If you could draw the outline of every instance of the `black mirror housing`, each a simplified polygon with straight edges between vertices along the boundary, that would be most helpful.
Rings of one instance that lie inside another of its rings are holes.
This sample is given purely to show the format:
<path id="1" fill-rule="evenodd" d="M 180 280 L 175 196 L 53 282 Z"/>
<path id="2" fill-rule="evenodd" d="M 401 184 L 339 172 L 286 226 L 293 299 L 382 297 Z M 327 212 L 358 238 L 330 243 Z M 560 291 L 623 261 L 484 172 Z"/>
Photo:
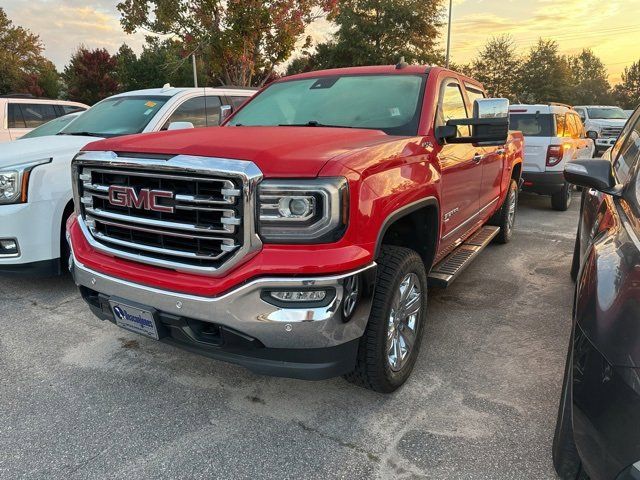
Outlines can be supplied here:
<path id="1" fill-rule="evenodd" d="M 598 138 L 598 134 L 596 131 L 590 130 L 591 131 L 587 131 L 586 134 L 587 138 L 589 138 L 593 140 L 595 140 Z"/>
<path id="2" fill-rule="evenodd" d="M 592 188 L 604 193 L 615 195 L 619 195 L 619 189 L 617 188 L 616 181 L 613 174 L 611 161 L 604 159 L 583 159 L 581 160 L 574 160 L 569 162 L 565 165 L 564 174 L 565 179 L 570 183 L 585 188 Z"/>
<path id="3" fill-rule="evenodd" d="M 445 126 L 436 127 L 436 137 L 444 143 L 470 143 L 481 146 L 499 146 L 503 145 L 507 142 L 509 130 L 509 118 L 508 113 L 509 101 L 506 99 L 488 98 L 490 99 L 479 99 L 474 101 L 473 118 L 453 119 L 448 120 Z M 470 137 L 458 137 L 458 126 L 470 126 L 472 133 Z"/>

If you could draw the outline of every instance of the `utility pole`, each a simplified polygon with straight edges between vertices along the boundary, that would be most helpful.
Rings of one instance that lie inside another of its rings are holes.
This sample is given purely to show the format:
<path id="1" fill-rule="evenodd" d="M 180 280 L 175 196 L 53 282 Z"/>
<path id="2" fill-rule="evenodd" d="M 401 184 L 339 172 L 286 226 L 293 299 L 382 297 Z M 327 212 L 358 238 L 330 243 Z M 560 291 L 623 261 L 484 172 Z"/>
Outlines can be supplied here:
<path id="1" fill-rule="evenodd" d="M 198 87 L 197 72 L 196 62 L 196 58 L 195 51 L 192 55 L 193 76 L 194 80 L 194 87 L 196 88 Z"/>
<path id="2" fill-rule="evenodd" d="M 449 69 L 450 61 L 450 52 L 451 32 L 452 10 L 452 4 L 453 0 L 449 0 L 449 13 L 448 26 L 447 39 L 446 56 L 446 60 L 445 67 Z"/>

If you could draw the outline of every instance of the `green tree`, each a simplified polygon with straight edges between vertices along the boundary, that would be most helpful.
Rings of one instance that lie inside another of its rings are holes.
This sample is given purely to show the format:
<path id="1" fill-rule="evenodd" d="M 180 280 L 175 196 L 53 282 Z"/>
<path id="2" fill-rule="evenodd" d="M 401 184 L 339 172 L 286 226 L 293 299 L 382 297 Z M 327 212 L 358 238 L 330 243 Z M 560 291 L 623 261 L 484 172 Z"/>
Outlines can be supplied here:
<path id="1" fill-rule="evenodd" d="M 566 59 L 559 54 L 558 45 L 555 41 L 540 39 L 536 45 L 532 47 L 521 68 L 517 83 L 518 101 L 526 103 L 538 103 L 552 101 L 562 102 L 567 101 L 568 92 L 570 88 L 569 69 Z"/>
<path id="2" fill-rule="evenodd" d="M 517 87 L 519 71 L 522 61 L 518 56 L 513 39 L 508 34 L 491 38 L 480 51 L 478 55 L 466 69 L 471 76 L 482 82 L 490 95 L 509 99 L 514 102 L 517 97 Z"/>
<path id="3" fill-rule="evenodd" d="M 622 82 L 615 86 L 613 94 L 616 102 L 624 109 L 634 109 L 640 105 L 640 59 L 638 62 L 634 62 L 630 67 L 626 67 L 622 75 Z"/>
<path id="4" fill-rule="evenodd" d="M 121 22 L 126 32 L 130 33 L 142 28 L 158 34 L 170 34 L 182 42 L 185 52 L 183 59 L 195 51 L 202 62 L 209 82 L 217 84 L 261 85 L 271 77 L 274 70 L 291 55 L 298 41 L 303 37 L 306 26 L 332 5 L 330 0 L 272 0 L 268 1 L 246 0 L 122 0 L 117 7 L 121 14 Z"/>
<path id="5" fill-rule="evenodd" d="M 575 105 L 604 104 L 611 103 L 612 99 L 611 90 L 611 86 L 608 81 L 608 72 L 603 62 L 589 49 L 583 49 L 580 54 L 568 57 L 567 61 L 569 69 L 569 81 L 572 88 L 568 90 L 567 102 Z"/>
<path id="6" fill-rule="evenodd" d="M 29 93 L 38 96 L 46 95 L 56 99 L 60 90 L 59 76 L 53 64 L 42 55 L 43 47 L 38 36 L 19 26 L 14 26 L 12 21 L 7 16 L 4 9 L 0 8 L 0 95 L 12 92 Z"/>
<path id="7" fill-rule="evenodd" d="M 89 50 L 82 46 L 72 55 L 69 65 L 65 67 L 63 76 L 67 86 L 67 94 L 70 99 L 82 102 L 91 105 L 107 97 L 119 93 L 118 74 L 117 69 L 118 65 L 116 56 L 111 56 L 106 49 Z"/>
<path id="8" fill-rule="evenodd" d="M 296 59 L 289 65 L 289 72 L 304 71 L 320 68 L 330 68 L 356 65 L 395 64 L 403 56 L 408 63 L 419 63 L 424 64 L 435 63 L 442 55 L 437 46 L 442 14 L 442 0 L 338 0 L 337 7 L 329 17 L 339 26 L 334 39 L 318 45 L 315 52 Z"/>

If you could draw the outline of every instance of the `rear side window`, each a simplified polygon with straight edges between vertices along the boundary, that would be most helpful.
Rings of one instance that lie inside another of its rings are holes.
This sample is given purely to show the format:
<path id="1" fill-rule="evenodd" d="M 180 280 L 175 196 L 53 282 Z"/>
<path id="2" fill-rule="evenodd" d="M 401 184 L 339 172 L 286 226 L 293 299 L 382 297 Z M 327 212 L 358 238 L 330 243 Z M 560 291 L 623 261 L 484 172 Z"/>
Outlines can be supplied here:
<path id="1" fill-rule="evenodd" d="M 565 136 L 567 128 L 566 121 L 566 116 L 561 114 L 555 114 L 556 126 L 556 132 L 554 136 L 562 137 Z"/>
<path id="2" fill-rule="evenodd" d="M 572 114 L 567 114 L 565 117 L 565 124 L 566 122 L 565 131 L 565 137 L 569 137 L 575 139 L 580 138 L 580 132 L 578 126 L 576 122 L 576 117 Z"/>
<path id="3" fill-rule="evenodd" d="M 22 114 L 22 112 L 18 104 L 8 103 L 8 128 L 26 128 L 26 126 Z"/>
<path id="4" fill-rule="evenodd" d="M 510 129 L 521 131 L 525 137 L 550 137 L 554 136 L 554 128 L 553 115 L 549 114 L 510 114 Z"/>
<path id="5" fill-rule="evenodd" d="M 35 128 L 59 116 L 56 111 L 54 104 L 25 104 L 17 104 L 20 108 L 26 128 Z"/>

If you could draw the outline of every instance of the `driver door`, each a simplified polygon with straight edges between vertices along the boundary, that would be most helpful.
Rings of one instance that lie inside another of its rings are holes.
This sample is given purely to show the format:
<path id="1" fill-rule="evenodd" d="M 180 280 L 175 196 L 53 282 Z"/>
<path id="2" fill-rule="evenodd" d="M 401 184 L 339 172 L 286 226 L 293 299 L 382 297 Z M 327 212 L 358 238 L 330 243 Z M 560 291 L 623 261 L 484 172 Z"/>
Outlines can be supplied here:
<path id="1" fill-rule="evenodd" d="M 484 152 L 470 144 L 447 144 L 443 145 L 438 155 L 442 178 L 441 183 L 441 203 L 443 247 L 458 241 L 463 234 L 473 226 L 479 207 L 479 198 L 482 179 L 482 167 L 481 162 Z M 467 108 L 459 82 L 454 79 L 445 79 L 441 85 L 436 117 L 436 126 L 445 125 L 447 120 L 452 119 L 468 118 L 472 115 Z M 459 126 L 459 136 L 470 136 L 469 126 Z"/>

